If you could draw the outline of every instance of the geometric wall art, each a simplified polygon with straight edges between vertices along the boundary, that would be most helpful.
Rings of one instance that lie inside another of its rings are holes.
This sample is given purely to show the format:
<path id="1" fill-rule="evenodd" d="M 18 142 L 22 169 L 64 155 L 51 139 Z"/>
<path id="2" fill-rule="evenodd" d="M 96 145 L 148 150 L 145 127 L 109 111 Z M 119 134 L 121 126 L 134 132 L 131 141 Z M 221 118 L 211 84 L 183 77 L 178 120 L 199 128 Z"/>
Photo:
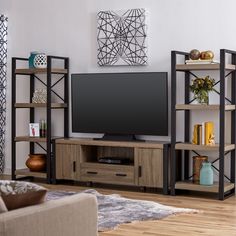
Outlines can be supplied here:
<path id="1" fill-rule="evenodd" d="M 6 86 L 7 80 L 6 82 L 7 62 L 7 26 L 8 18 L 3 15 L 0 15 L 0 173 L 3 173 L 4 169 L 5 161 L 5 140 L 6 120 Z"/>
<path id="2" fill-rule="evenodd" d="M 97 55 L 98 65 L 102 66 L 125 65 L 147 65 L 147 39 L 146 10 L 142 8 L 138 9 L 131 9 L 124 11 L 100 11 L 97 15 L 97 35 L 98 53 Z"/>

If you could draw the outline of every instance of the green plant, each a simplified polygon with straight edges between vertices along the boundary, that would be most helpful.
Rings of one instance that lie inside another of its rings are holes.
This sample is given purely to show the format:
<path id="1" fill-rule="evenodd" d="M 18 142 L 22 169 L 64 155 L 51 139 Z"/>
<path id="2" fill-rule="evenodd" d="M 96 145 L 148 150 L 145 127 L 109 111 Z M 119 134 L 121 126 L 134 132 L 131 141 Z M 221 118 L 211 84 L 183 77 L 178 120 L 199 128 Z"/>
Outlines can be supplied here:
<path id="1" fill-rule="evenodd" d="M 215 83 L 215 81 L 214 79 L 209 77 L 209 76 L 204 77 L 206 78 L 197 78 L 192 81 L 192 85 L 190 85 L 190 91 L 194 93 L 194 97 L 199 103 L 208 104 L 209 102 L 208 92 L 215 91 L 214 87 Z"/>

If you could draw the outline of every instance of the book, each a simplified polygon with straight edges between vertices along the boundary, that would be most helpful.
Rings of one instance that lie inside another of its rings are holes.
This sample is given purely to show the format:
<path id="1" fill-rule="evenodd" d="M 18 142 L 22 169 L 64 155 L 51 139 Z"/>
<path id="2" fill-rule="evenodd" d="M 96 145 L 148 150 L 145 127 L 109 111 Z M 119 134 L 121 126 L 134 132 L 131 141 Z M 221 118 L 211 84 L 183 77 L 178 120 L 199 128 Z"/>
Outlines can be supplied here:
<path id="1" fill-rule="evenodd" d="M 185 64 L 217 64 L 220 62 L 214 61 L 211 59 L 209 60 L 185 60 Z"/>
<path id="2" fill-rule="evenodd" d="M 198 125 L 198 140 L 197 144 L 200 145 L 202 144 L 202 125 L 200 125 L 202 124 Z"/>
<path id="3" fill-rule="evenodd" d="M 197 124 L 195 125 L 194 126 L 193 133 L 193 137 L 192 142 L 193 144 L 197 144 L 197 128 L 198 124 Z"/>
<path id="4" fill-rule="evenodd" d="M 193 136 L 192 143 L 198 145 L 210 145 L 214 144 L 214 123 L 210 121 L 206 122 L 204 122 L 200 124 L 196 124 L 194 125 Z"/>
<path id="5" fill-rule="evenodd" d="M 194 125 L 193 139 L 192 142 L 193 144 L 197 144 L 198 145 L 202 143 L 202 126 L 201 124 L 198 124 Z"/>
<path id="6" fill-rule="evenodd" d="M 205 145 L 205 124 L 203 121 L 202 126 L 202 140 L 201 144 L 204 145 Z"/>

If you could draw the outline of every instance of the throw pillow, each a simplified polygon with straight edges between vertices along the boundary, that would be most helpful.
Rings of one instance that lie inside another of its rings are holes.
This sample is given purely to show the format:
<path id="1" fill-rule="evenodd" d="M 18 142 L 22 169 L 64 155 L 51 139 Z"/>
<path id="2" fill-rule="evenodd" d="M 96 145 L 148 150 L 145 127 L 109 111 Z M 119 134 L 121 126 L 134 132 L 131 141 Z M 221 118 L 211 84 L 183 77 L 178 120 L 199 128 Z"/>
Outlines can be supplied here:
<path id="1" fill-rule="evenodd" d="M 8 211 L 5 204 L 2 199 L 0 195 L 0 213 L 3 213 Z"/>
<path id="2" fill-rule="evenodd" d="M 46 189 L 38 185 L 32 183 L 20 181 L 14 181 L 0 180 L 0 194 L 8 210 L 11 210 L 19 208 L 37 204 L 44 202 L 47 191 Z"/>

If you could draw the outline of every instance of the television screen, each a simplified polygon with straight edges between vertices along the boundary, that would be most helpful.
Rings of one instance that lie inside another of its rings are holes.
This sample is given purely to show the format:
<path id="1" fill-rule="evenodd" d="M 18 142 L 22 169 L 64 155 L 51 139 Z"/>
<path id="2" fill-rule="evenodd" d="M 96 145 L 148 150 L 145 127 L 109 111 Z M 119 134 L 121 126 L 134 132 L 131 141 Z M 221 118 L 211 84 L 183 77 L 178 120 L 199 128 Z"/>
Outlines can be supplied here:
<path id="1" fill-rule="evenodd" d="M 167 72 L 145 72 L 143 73 L 104 73 L 72 74 L 71 88 L 72 96 L 72 132 L 89 133 L 99 133 L 127 135 L 149 135 L 168 136 L 168 95 Z"/>

